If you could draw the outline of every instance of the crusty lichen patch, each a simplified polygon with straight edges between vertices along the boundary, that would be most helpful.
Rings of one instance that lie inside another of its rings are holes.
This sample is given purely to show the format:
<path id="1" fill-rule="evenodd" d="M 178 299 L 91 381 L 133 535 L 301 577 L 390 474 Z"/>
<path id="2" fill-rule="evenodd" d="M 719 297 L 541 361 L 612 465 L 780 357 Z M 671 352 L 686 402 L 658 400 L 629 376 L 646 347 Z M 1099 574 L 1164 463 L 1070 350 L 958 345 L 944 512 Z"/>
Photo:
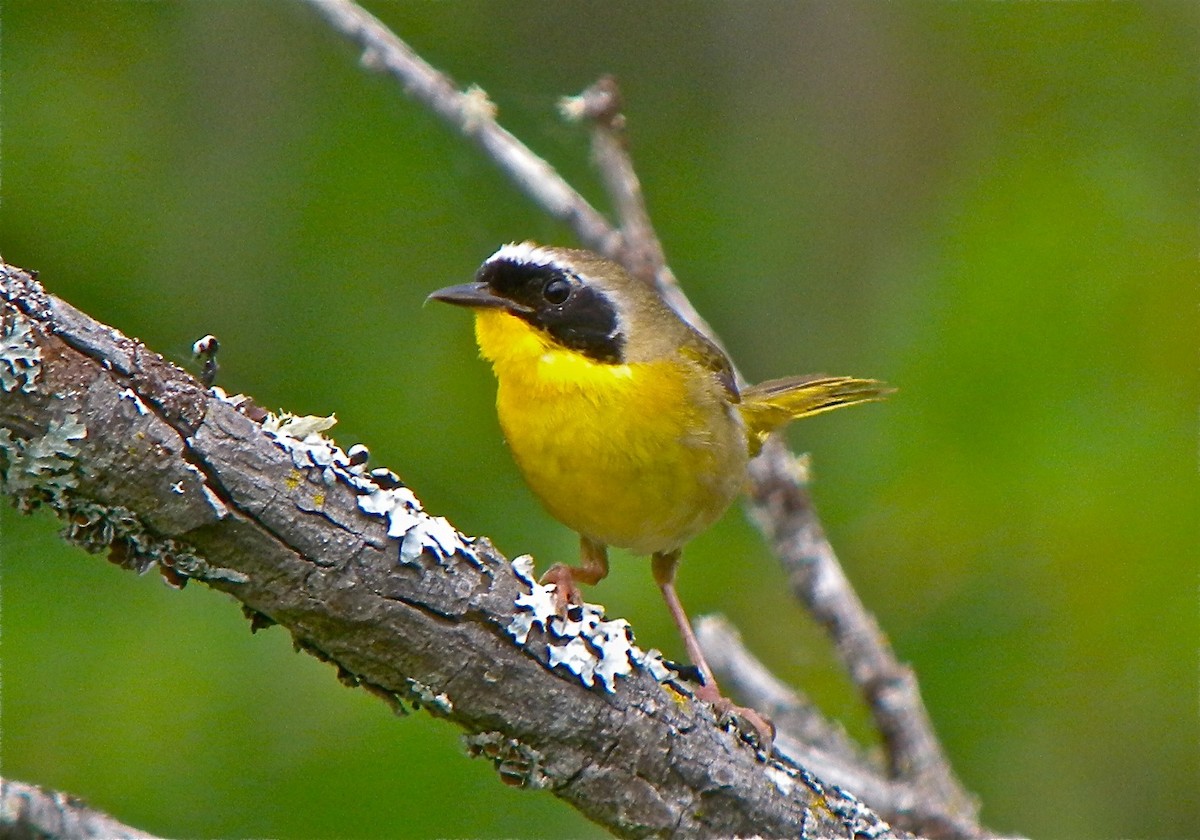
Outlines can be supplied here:
<path id="1" fill-rule="evenodd" d="M 31 324 L 23 317 L 15 314 L 5 319 L 0 334 L 0 390 L 10 392 L 18 389 L 25 392 L 33 392 L 40 372 L 41 358 L 41 350 L 34 339 Z"/>
<path id="2" fill-rule="evenodd" d="M 599 683 L 609 692 L 615 692 L 616 677 L 630 675 L 635 665 L 644 666 L 660 683 L 672 675 L 658 651 L 643 651 L 634 643 L 632 629 L 625 619 L 607 620 L 602 606 L 588 603 L 570 606 L 564 614 L 559 610 L 553 585 L 539 585 L 532 576 L 533 559 L 526 555 L 513 560 L 515 572 L 530 586 L 530 593 L 518 596 L 516 600 L 517 614 L 507 628 L 507 632 L 521 645 L 526 645 L 533 630 L 540 627 L 547 642 L 549 668 L 562 667 L 574 674 L 587 688 Z"/>
<path id="3" fill-rule="evenodd" d="M 78 478 L 75 469 L 79 448 L 75 441 L 84 439 L 87 434 L 86 428 L 72 412 L 53 421 L 44 435 L 25 439 L 14 436 L 10 429 L 0 429 L 0 492 L 11 496 L 19 509 L 28 512 L 42 503 L 61 504 L 65 493 L 78 484 Z"/>
<path id="4" fill-rule="evenodd" d="M 365 513 L 385 519 L 388 525 L 388 536 L 398 541 L 398 561 L 405 565 L 415 565 L 422 554 L 428 552 L 441 561 L 458 555 L 478 565 L 478 554 L 473 546 L 474 540 L 461 534 L 443 517 L 428 515 L 415 495 L 394 473 L 385 469 L 368 469 L 366 447 L 356 446 L 348 453 L 323 434 L 336 423 L 336 416 L 298 416 L 286 413 L 267 415 L 261 427 L 291 458 L 296 469 L 318 469 L 324 482 L 329 485 L 339 482 L 353 489 L 358 497 L 358 507 Z"/>
<path id="5" fill-rule="evenodd" d="M 101 504 L 79 494 L 81 443 L 90 435 L 81 415 L 76 410 L 67 410 L 50 421 L 44 433 L 23 436 L 8 428 L 0 429 L 0 494 L 7 496 L 18 510 L 27 513 L 43 505 L 55 511 L 63 522 L 62 537 L 92 553 L 108 550 L 112 561 L 141 572 L 157 566 L 170 584 L 180 587 L 190 578 L 239 582 L 245 579 L 238 573 L 212 566 L 185 544 L 150 532 L 134 512 L 122 506 Z M 30 321 L 12 310 L 5 316 L 0 334 L 0 391 L 34 393 L 41 381 L 43 356 Z M 150 409 L 132 389 L 127 387 L 117 395 L 120 400 L 131 402 L 139 415 L 146 415 Z"/>

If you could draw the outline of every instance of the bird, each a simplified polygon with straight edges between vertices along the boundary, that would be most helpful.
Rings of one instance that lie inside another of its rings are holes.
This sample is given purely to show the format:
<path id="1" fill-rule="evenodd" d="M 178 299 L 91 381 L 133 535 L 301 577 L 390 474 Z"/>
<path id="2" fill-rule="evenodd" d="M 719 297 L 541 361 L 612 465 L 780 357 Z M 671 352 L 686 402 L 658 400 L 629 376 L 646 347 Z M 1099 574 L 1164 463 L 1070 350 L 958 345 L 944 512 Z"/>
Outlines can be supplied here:
<path id="1" fill-rule="evenodd" d="M 651 557 L 651 570 L 701 682 L 695 696 L 746 719 L 769 746 L 775 731 L 769 720 L 754 710 L 737 706 L 721 694 L 675 589 L 675 578 L 683 547 L 720 517 L 747 484 L 747 465 L 771 434 L 792 420 L 885 397 L 892 390 L 878 380 L 827 376 L 793 376 L 741 387 L 727 354 L 679 315 L 652 285 L 631 276 L 621 265 L 591 251 L 523 242 L 506 243 L 480 265 L 472 281 L 439 289 L 427 298 L 473 310 L 478 348 L 497 379 L 496 407 L 502 432 L 525 482 L 548 512 L 581 537 L 579 565 L 555 563 L 540 580 L 553 585 L 560 609 L 583 602 L 579 583 L 594 585 L 608 575 L 608 546 Z"/>

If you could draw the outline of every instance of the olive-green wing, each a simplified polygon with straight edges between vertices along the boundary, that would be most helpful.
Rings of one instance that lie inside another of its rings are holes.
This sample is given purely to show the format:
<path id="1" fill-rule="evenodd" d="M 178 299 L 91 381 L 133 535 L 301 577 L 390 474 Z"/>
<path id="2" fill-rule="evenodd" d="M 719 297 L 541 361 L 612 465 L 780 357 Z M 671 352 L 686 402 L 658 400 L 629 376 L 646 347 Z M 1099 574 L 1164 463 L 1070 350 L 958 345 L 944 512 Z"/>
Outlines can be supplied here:
<path id="1" fill-rule="evenodd" d="M 681 353 L 715 374 L 728 396 L 730 401 L 735 403 L 740 400 L 735 371 L 727 355 L 713 342 L 685 322 L 687 329 L 680 347 Z"/>
<path id="2" fill-rule="evenodd" d="M 895 390 L 878 380 L 816 375 L 789 377 L 767 381 L 742 389 L 739 408 L 747 427 L 752 453 L 756 453 L 769 434 L 794 420 L 854 404 L 881 400 Z"/>

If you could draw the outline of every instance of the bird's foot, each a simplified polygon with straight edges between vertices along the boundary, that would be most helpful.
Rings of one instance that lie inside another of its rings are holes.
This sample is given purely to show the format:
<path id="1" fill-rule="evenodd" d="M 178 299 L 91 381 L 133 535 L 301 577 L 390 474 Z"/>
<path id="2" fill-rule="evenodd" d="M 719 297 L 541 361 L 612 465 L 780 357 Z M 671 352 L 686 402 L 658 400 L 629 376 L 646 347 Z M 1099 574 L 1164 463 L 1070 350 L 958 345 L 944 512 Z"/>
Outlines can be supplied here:
<path id="1" fill-rule="evenodd" d="M 540 579 L 540 585 L 555 585 L 555 601 L 559 613 L 563 614 L 572 605 L 578 605 L 583 604 L 582 591 L 575 580 L 572 567 L 560 563 L 552 566 Z"/>
<path id="2" fill-rule="evenodd" d="M 770 754 L 777 729 L 771 720 L 754 709 L 737 705 L 721 694 L 715 683 L 707 683 L 698 687 L 694 694 L 700 699 L 711 703 L 720 718 L 731 717 L 739 724 L 743 722 L 753 729 L 749 732 L 742 726 L 737 727 L 745 734 L 752 734 L 756 739 L 758 747 L 766 754 Z"/>

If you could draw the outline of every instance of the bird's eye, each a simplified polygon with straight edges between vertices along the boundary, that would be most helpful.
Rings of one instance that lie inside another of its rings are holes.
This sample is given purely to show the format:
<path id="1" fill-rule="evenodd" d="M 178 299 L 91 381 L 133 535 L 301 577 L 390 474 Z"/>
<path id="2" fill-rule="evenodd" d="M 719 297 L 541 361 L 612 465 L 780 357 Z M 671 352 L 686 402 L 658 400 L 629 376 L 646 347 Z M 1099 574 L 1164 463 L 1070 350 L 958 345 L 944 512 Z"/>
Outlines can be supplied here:
<path id="1" fill-rule="evenodd" d="M 543 288 L 542 292 L 544 298 L 548 303 L 556 305 L 564 303 L 570 295 L 571 291 L 571 285 L 569 281 L 561 277 L 557 277 L 548 281 Z"/>

